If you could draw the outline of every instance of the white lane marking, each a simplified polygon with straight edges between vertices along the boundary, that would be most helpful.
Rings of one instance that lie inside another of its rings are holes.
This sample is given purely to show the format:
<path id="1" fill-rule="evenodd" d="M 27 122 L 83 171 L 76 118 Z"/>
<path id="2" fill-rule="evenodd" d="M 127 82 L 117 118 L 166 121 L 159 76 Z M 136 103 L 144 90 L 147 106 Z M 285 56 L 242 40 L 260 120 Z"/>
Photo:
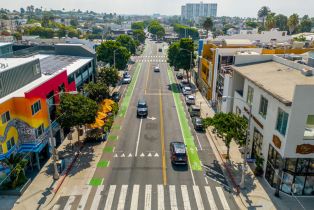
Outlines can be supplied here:
<path id="1" fill-rule="evenodd" d="M 118 157 L 118 155 L 116 154 L 112 157 Z"/>
<path id="2" fill-rule="evenodd" d="M 155 157 L 159 157 L 158 153 L 157 153 L 153 156 Z"/>
<path id="3" fill-rule="evenodd" d="M 230 210 L 230 208 L 227 201 L 225 196 L 221 187 L 216 187 L 216 189 L 218 193 L 220 199 L 224 210 Z"/>
<path id="4" fill-rule="evenodd" d="M 121 157 L 125 157 L 125 156 L 124 152 L 121 156 Z"/>
<path id="5" fill-rule="evenodd" d="M 137 157 L 139 142 L 140 138 L 141 130 L 143 119 L 141 119 L 139 129 L 138 136 L 137 140 L 135 153 L 135 157 Z"/>
<path id="6" fill-rule="evenodd" d="M 145 157 L 144 153 L 141 153 L 140 157 Z"/>
<path id="7" fill-rule="evenodd" d="M 103 190 L 105 186 L 103 185 L 99 185 L 101 186 L 97 187 L 97 190 L 94 196 L 94 198 L 92 204 L 91 209 L 98 209 L 99 203 L 101 199 L 102 195 L 100 194 Z"/>
<path id="8" fill-rule="evenodd" d="M 146 185 L 145 190 L 145 199 L 144 210 L 151 210 L 151 195 L 152 185 Z"/>
<path id="9" fill-rule="evenodd" d="M 188 163 L 189 167 L 189 168 L 191 175 L 193 183 L 193 185 L 195 185 L 195 181 L 193 171 L 192 171 L 190 159 L 188 157 L 188 161 L 189 165 Z"/>
<path id="10" fill-rule="evenodd" d="M 105 205 L 104 210 L 111 210 L 112 205 L 113 201 L 116 188 L 116 185 L 110 185 L 109 191 L 108 194 Z"/>
<path id="11" fill-rule="evenodd" d="M 133 188 L 132 196 L 131 201 L 131 205 L 130 210 L 136 210 L 138 209 L 138 205 L 139 191 L 140 186 L 138 185 L 134 185 Z"/>
<path id="12" fill-rule="evenodd" d="M 200 150 L 204 150 L 202 148 L 202 145 L 201 144 L 198 136 L 196 132 L 196 135 L 195 135 L 197 139 L 199 146 Z"/>
<path id="13" fill-rule="evenodd" d="M 91 190 L 92 188 L 92 186 L 88 186 L 88 187 L 86 191 L 87 192 L 83 192 L 83 195 L 79 203 L 78 208 L 79 210 L 83 210 L 85 208 L 87 201 L 88 198 Z"/>
<path id="14" fill-rule="evenodd" d="M 159 185 L 157 186 L 158 192 L 158 210 L 163 210 L 165 209 L 164 204 L 164 190 L 163 185 Z"/>
<path id="15" fill-rule="evenodd" d="M 204 204 L 203 204 L 200 192 L 199 187 L 195 185 L 194 187 L 193 185 L 193 189 L 196 202 L 198 209 L 199 210 L 204 210 Z"/>
<path id="16" fill-rule="evenodd" d="M 169 186 L 170 198 L 170 202 L 171 210 L 178 210 L 176 195 L 175 185 L 171 185 Z"/>
<path id="17" fill-rule="evenodd" d="M 205 181 L 208 186 L 208 181 L 206 176 L 204 177 L 205 179 Z"/>
<path id="18" fill-rule="evenodd" d="M 118 203 L 117 210 L 124 210 L 126 196 L 127 194 L 128 185 L 122 185 L 120 194 Z"/>
<path id="19" fill-rule="evenodd" d="M 187 186 L 185 185 L 181 185 L 181 190 L 183 201 L 184 209 L 187 210 L 191 210 L 190 202 L 188 193 Z"/>
<path id="20" fill-rule="evenodd" d="M 216 210 L 218 209 L 215 203 L 215 201 L 210 187 L 209 186 L 205 186 L 205 189 L 207 197 L 210 207 L 212 210 Z"/>
<path id="21" fill-rule="evenodd" d="M 60 209 L 60 205 L 57 204 L 53 206 L 52 210 L 59 210 Z"/>
<path id="22" fill-rule="evenodd" d="M 146 156 L 151 157 L 152 157 L 152 154 L 150 153 Z"/>
<path id="23" fill-rule="evenodd" d="M 132 155 L 133 154 L 129 153 L 128 157 L 132 157 Z"/>
<path id="24" fill-rule="evenodd" d="M 74 203 L 75 197 L 76 196 L 71 195 L 73 196 L 69 196 L 69 199 L 68 199 L 66 204 L 65 205 L 64 210 L 70 210 L 72 206 L 73 201 Z"/>

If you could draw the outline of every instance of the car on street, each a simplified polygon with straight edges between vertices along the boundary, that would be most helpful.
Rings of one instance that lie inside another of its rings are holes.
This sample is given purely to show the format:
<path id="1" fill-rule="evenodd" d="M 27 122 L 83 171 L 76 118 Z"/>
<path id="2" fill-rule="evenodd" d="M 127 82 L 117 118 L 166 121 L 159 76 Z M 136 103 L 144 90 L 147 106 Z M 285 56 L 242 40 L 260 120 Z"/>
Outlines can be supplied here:
<path id="1" fill-rule="evenodd" d="M 182 80 L 183 78 L 183 73 L 179 72 L 180 73 L 176 73 L 176 75 L 177 79 Z"/>
<path id="2" fill-rule="evenodd" d="M 159 66 L 155 66 L 154 68 L 154 72 L 160 72 L 160 70 Z"/>
<path id="3" fill-rule="evenodd" d="M 192 93 L 192 89 L 190 87 L 186 86 L 182 88 L 182 91 L 183 95 L 187 96 L 185 95 L 191 95 Z"/>
<path id="4" fill-rule="evenodd" d="M 120 100 L 121 96 L 120 92 L 116 91 L 112 93 L 111 98 L 112 100 L 118 103 Z"/>
<path id="5" fill-rule="evenodd" d="M 195 96 L 193 95 L 187 95 L 185 98 L 186 104 L 189 105 L 195 105 Z"/>
<path id="6" fill-rule="evenodd" d="M 191 117 L 200 117 L 201 113 L 201 111 L 200 107 L 196 105 L 193 105 L 189 107 L 188 110 L 189 113 Z"/>
<path id="7" fill-rule="evenodd" d="M 189 86 L 189 82 L 185 79 L 186 80 L 182 80 L 179 85 L 180 85 L 180 88 L 183 89 L 183 87 L 188 86 Z"/>
<path id="8" fill-rule="evenodd" d="M 203 120 L 199 117 L 193 117 L 192 120 L 193 125 L 195 130 L 198 131 L 204 131 L 204 127 Z"/>
<path id="9" fill-rule="evenodd" d="M 147 117 L 148 113 L 148 107 L 146 101 L 144 99 L 140 99 L 138 102 L 137 107 L 137 116 L 138 118 L 143 117 Z"/>
<path id="10" fill-rule="evenodd" d="M 131 83 L 131 79 L 132 81 L 131 76 L 132 75 L 126 74 L 124 77 L 123 75 L 122 84 L 127 84 Z"/>
<path id="11" fill-rule="evenodd" d="M 187 155 L 186 147 L 184 143 L 182 142 L 176 141 L 172 141 L 170 144 L 170 149 L 171 163 L 175 165 L 186 165 L 188 164 Z"/>

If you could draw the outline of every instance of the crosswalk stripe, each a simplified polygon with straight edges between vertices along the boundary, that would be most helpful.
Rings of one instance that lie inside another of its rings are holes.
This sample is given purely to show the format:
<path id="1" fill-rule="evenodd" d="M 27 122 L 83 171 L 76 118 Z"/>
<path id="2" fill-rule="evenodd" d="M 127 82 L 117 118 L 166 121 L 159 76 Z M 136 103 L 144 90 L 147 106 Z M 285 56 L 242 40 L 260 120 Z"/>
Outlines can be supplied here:
<path id="1" fill-rule="evenodd" d="M 70 210 L 72 206 L 73 201 L 74 203 L 75 197 L 76 196 L 71 195 L 73 196 L 69 196 L 69 199 L 68 199 L 66 204 L 64 208 L 64 210 Z"/>
<path id="2" fill-rule="evenodd" d="M 136 210 L 138 209 L 138 205 L 139 191 L 140 186 L 138 185 L 134 185 L 133 188 L 132 196 L 131 201 L 131 205 L 130 210 Z"/>
<path id="3" fill-rule="evenodd" d="M 104 209 L 105 210 L 111 210 L 111 208 L 113 201 L 114 196 L 116 188 L 116 185 L 111 185 L 109 188 L 109 192 L 107 197 L 106 202 Z"/>
<path id="4" fill-rule="evenodd" d="M 95 193 L 91 208 L 92 209 L 97 209 L 100 201 L 101 199 L 101 192 L 103 191 L 104 187 L 104 185 L 100 185 L 97 189 L 96 193 Z"/>
<path id="5" fill-rule="evenodd" d="M 83 193 L 83 195 L 79 203 L 78 209 L 81 210 L 83 210 L 85 208 L 87 201 L 88 198 L 91 190 L 92 188 L 92 186 L 88 186 L 88 187 L 85 193 Z"/>
<path id="6" fill-rule="evenodd" d="M 205 189 L 208 201 L 209 201 L 210 207 L 212 210 L 216 210 L 218 209 L 215 203 L 215 201 L 210 187 L 209 186 L 205 186 Z"/>
<path id="7" fill-rule="evenodd" d="M 199 210 L 204 210 L 204 207 L 201 196 L 200 191 L 198 186 L 194 185 L 193 188 L 195 198 L 198 209 Z"/>
<path id="8" fill-rule="evenodd" d="M 60 209 L 60 205 L 57 204 L 53 206 L 52 210 L 59 210 Z"/>
<path id="9" fill-rule="evenodd" d="M 230 210 L 230 208 L 228 204 L 225 196 L 221 187 L 216 187 L 216 189 L 220 198 L 221 202 L 223 206 L 223 209 L 226 210 Z"/>
<path id="10" fill-rule="evenodd" d="M 120 194 L 119 198 L 118 205 L 117 209 L 120 210 L 124 210 L 125 201 L 128 187 L 128 185 L 122 185 Z"/>
<path id="11" fill-rule="evenodd" d="M 165 209 L 164 204 L 164 190 L 163 185 L 159 185 L 157 186 L 158 192 L 158 200 L 157 198 L 158 202 L 158 210 L 163 210 Z"/>
<path id="12" fill-rule="evenodd" d="M 147 210 L 151 210 L 151 195 L 152 185 L 146 185 L 145 190 L 145 202 L 144 209 Z"/>
<path id="13" fill-rule="evenodd" d="M 178 210 L 176 195 L 175 185 L 171 185 L 169 186 L 170 198 L 170 202 L 171 210 Z"/>
<path id="14" fill-rule="evenodd" d="M 184 208 L 186 210 L 191 210 L 190 202 L 188 193 L 187 186 L 185 185 L 181 185 L 181 191 L 183 200 Z"/>

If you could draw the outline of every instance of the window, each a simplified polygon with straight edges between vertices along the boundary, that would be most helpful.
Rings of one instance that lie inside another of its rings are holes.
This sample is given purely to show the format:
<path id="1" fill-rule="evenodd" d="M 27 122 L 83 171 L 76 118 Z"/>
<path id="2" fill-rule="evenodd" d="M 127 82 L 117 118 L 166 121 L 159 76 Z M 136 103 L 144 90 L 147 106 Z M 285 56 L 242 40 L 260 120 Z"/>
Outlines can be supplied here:
<path id="1" fill-rule="evenodd" d="M 33 69 L 34 76 L 35 75 L 40 74 L 40 68 L 39 64 L 37 64 L 32 67 Z"/>
<path id="2" fill-rule="evenodd" d="M 73 82 L 75 80 L 74 75 L 74 73 L 73 73 L 69 75 L 68 78 L 68 82 L 69 84 Z"/>
<path id="3" fill-rule="evenodd" d="M 15 144 L 14 137 L 11 138 L 11 139 L 6 142 L 8 152 Z"/>
<path id="4" fill-rule="evenodd" d="M 259 110 L 259 114 L 264 118 L 266 118 L 267 113 L 268 101 L 267 99 L 262 96 L 261 97 Z"/>
<path id="5" fill-rule="evenodd" d="M 31 107 L 32 111 L 32 115 L 34 115 L 41 110 L 41 104 L 39 99 L 38 101 L 34 103 Z"/>
<path id="6" fill-rule="evenodd" d="M 40 137 L 44 132 L 44 124 L 42 124 L 35 130 L 36 136 L 36 138 Z"/>
<path id="7" fill-rule="evenodd" d="M 306 126 L 305 124 L 304 139 L 307 140 L 314 140 L 314 115 L 308 115 L 307 117 Z"/>
<path id="8" fill-rule="evenodd" d="M 65 92 L 65 85 L 63 82 L 58 88 L 58 90 L 61 94 L 61 92 Z"/>
<path id="9" fill-rule="evenodd" d="M 287 134 L 286 133 L 287 126 L 289 114 L 285 112 L 281 109 L 279 107 L 278 111 L 276 127 L 276 130 L 283 135 Z"/>
<path id="10" fill-rule="evenodd" d="M 254 89 L 250 86 L 248 86 L 247 98 L 247 102 L 248 104 L 252 104 L 253 100 Z"/>
<path id="11" fill-rule="evenodd" d="M 2 123 L 3 124 L 7 122 L 11 119 L 10 114 L 10 112 L 8 111 L 6 112 L 1 115 Z"/>

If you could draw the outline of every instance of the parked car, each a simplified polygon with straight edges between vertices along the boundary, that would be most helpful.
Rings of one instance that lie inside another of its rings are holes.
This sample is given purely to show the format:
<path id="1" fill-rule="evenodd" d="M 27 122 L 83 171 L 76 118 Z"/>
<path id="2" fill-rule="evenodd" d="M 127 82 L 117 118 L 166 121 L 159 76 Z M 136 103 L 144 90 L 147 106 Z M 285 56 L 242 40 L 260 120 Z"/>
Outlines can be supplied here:
<path id="1" fill-rule="evenodd" d="M 184 87 L 183 87 L 182 91 L 183 95 L 186 95 L 184 96 L 192 94 L 192 89 L 190 87 L 186 86 Z"/>
<path id="2" fill-rule="evenodd" d="M 160 72 L 160 70 L 159 66 L 155 66 L 154 68 L 154 72 Z"/>
<path id="3" fill-rule="evenodd" d="M 189 107 L 188 111 L 191 117 L 200 117 L 201 113 L 199 112 L 201 111 L 199 106 L 195 105 L 193 105 Z"/>
<path id="4" fill-rule="evenodd" d="M 186 165 L 188 164 L 186 148 L 185 144 L 182 142 L 174 141 L 170 143 L 170 149 L 171 163 L 175 165 L 177 165 L 181 164 Z"/>
<path id="5" fill-rule="evenodd" d="M 199 117 L 193 117 L 192 120 L 193 125 L 195 130 L 198 131 L 204 131 L 204 127 L 203 120 Z"/>
<path id="6" fill-rule="evenodd" d="M 144 99 L 140 99 L 138 102 L 137 107 L 137 117 L 147 117 L 148 113 L 148 107 L 146 101 Z"/>
<path id="7" fill-rule="evenodd" d="M 180 83 L 180 88 L 183 89 L 183 87 L 188 86 L 189 86 L 189 82 L 185 79 L 184 81 L 183 79 Z"/>
<path id="8" fill-rule="evenodd" d="M 181 72 L 177 73 L 176 74 L 177 79 L 178 79 L 182 80 L 183 78 L 183 73 L 179 73 Z"/>
<path id="9" fill-rule="evenodd" d="M 120 92 L 116 92 L 118 91 L 114 92 L 113 92 L 111 96 L 111 99 L 116 102 L 118 103 L 120 100 L 121 96 Z"/>
<path id="10" fill-rule="evenodd" d="M 124 76 L 122 80 L 122 84 L 127 84 L 131 83 L 132 78 L 131 80 L 131 75 L 128 74 Z"/>
<path id="11" fill-rule="evenodd" d="M 195 96 L 193 95 L 187 95 L 185 98 L 186 104 L 189 105 L 195 105 Z"/>

